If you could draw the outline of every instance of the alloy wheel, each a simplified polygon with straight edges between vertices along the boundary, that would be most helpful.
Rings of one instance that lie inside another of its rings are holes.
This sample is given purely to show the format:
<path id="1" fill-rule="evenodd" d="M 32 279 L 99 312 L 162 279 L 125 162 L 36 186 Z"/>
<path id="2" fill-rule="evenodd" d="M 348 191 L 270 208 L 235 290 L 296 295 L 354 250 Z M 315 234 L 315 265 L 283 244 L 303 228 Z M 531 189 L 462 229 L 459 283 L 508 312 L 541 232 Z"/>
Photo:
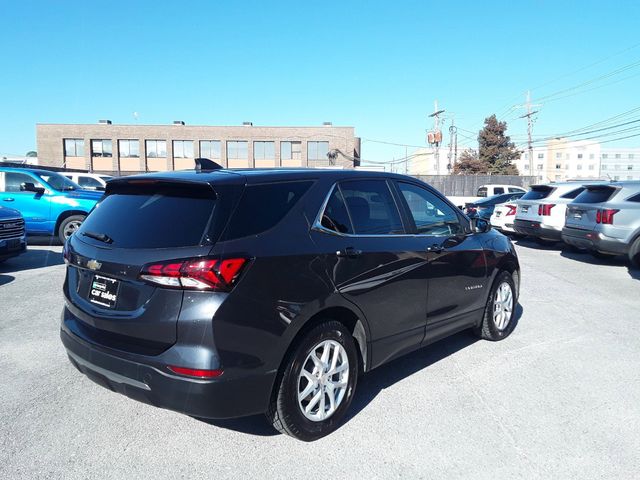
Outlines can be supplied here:
<path id="1" fill-rule="evenodd" d="M 498 287 L 495 292 L 493 308 L 493 320 L 496 327 L 500 330 L 504 330 L 510 322 L 513 309 L 513 295 L 511 287 L 508 282 L 503 282 Z"/>

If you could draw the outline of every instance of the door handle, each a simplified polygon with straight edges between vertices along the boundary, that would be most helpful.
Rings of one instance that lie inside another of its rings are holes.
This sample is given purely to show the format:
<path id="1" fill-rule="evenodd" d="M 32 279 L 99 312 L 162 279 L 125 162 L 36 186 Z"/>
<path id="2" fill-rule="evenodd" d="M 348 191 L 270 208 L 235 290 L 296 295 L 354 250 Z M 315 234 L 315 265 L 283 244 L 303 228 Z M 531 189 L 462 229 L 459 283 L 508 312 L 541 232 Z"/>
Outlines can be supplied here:
<path id="1" fill-rule="evenodd" d="M 3 198 L 3 201 L 9 202 L 13 202 L 14 200 L 15 199 L 10 197 L 7 197 Z"/>
<path id="2" fill-rule="evenodd" d="M 430 253 L 440 253 L 444 251 L 444 247 L 442 245 L 434 244 L 428 247 L 427 247 L 426 251 Z"/>
<path id="3" fill-rule="evenodd" d="M 356 258 L 362 255 L 362 250 L 356 249 L 353 247 L 347 247 L 343 250 L 336 251 L 336 255 L 339 257 Z"/>

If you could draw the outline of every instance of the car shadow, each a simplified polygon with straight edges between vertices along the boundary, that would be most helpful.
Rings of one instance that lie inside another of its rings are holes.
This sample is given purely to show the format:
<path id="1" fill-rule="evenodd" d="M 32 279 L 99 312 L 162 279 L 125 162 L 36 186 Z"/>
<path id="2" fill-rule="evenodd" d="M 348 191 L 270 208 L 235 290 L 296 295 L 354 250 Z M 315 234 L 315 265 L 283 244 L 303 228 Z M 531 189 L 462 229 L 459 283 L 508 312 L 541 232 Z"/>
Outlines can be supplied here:
<path id="1" fill-rule="evenodd" d="M 32 249 L 27 248 L 27 251 L 19 256 L 13 257 L 0 264 L 0 273 L 10 273 L 35 269 L 64 264 L 62 253 L 48 250 Z"/>
<path id="2" fill-rule="evenodd" d="M 57 236 L 28 236 L 27 241 L 28 245 L 41 246 L 63 246 Z"/>
<path id="3" fill-rule="evenodd" d="M 16 278 L 10 275 L 6 275 L 0 274 L 0 286 L 4 285 L 9 283 L 15 279 Z"/>
<path id="4" fill-rule="evenodd" d="M 533 239 L 529 237 L 524 237 L 526 238 L 512 239 L 513 243 L 521 247 L 540 250 L 554 250 L 558 251 L 562 250 L 567 246 L 563 242 L 559 241 L 555 243 L 544 244 L 544 245 L 537 242 Z"/>
<path id="5" fill-rule="evenodd" d="M 573 260 L 593 265 L 606 265 L 622 267 L 626 268 L 631 278 L 636 280 L 640 280 L 640 269 L 633 266 L 625 255 L 621 255 L 607 259 L 600 259 L 595 257 L 588 252 L 577 252 L 565 249 L 561 252 L 561 256 Z"/>
<path id="6" fill-rule="evenodd" d="M 468 330 L 466 330 L 446 338 L 394 360 L 363 375 L 359 379 L 355 395 L 342 425 L 348 422 L 368 406 L 383 390 L 391 387 L 398 382 L 476 343 L 479 339 Z M 255 416 L 224 420 L 196 419 L 211 425 L 243 433 L 259 436 L 270 436 L 279 434 L 266 420 L 263 415 L 253 415 Z M 519 303 L 516 308 L 514 320 L 516 329 L 519 320 L 523 313 L 523 308 Z"/>

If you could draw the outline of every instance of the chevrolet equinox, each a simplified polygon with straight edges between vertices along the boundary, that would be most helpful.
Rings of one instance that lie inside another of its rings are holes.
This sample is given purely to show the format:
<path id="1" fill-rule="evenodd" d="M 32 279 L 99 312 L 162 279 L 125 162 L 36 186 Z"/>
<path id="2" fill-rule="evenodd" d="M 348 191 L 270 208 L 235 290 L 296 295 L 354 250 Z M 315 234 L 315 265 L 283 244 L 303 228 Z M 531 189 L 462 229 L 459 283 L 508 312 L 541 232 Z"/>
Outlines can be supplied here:
<path id="1" fill-rule="evenodd" d="M 500 341 L 513 331 L 520 279 L 519 261 L 510 240 L 481 220 L 470 220 L 431 186 L 411 177 L 378 172 L 299 169 L 200 170 L 158 173 L 114 179 L 108 183 L 104 197 L 66 243 L 63 254 L 67 264 L 60 335 L 72 365 L 98 384 L 137 400 L 200 418 L 228 418 L 264 413 L 276 429 L 304 441 L 315 440 L 337 429 L 351 403 L 360 375 L 405 354 L 464 329 L 471 329 L 482 338 Z"/>

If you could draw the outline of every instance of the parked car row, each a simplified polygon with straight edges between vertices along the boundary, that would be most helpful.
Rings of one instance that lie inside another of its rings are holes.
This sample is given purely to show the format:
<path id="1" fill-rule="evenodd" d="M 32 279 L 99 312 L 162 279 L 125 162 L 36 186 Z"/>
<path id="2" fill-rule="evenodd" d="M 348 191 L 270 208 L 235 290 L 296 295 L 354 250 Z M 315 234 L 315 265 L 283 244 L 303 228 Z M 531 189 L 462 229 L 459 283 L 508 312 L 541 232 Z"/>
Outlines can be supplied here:
<path id="1" fill-rule="evenodd" d="M 77 230 L 92 208 L 103 195 L 102 191 L 85 189 L 62 174 L 49 170 L 34 168 L 0 166 L 0 262 L 26 250 L 26 235 L 55 235 L 62 243 Z"/>
<path id="2" fill-rule="evenodd" d="M 491 224 L 497 229 L 507 233 L 533 237 L 539 244 L 548 245 L 562 241 L 579 251 L 589 252 L 600 258 L 607 258 L 626 254 L 634 264 L 640 266 L 640 181 L 616 181 L 612 182 L 592 181 L 578 183 L 574 182 L 556 183 L 532 186 L 530 190 L 518 200 L 497 204 L 490 219 Z"/>

